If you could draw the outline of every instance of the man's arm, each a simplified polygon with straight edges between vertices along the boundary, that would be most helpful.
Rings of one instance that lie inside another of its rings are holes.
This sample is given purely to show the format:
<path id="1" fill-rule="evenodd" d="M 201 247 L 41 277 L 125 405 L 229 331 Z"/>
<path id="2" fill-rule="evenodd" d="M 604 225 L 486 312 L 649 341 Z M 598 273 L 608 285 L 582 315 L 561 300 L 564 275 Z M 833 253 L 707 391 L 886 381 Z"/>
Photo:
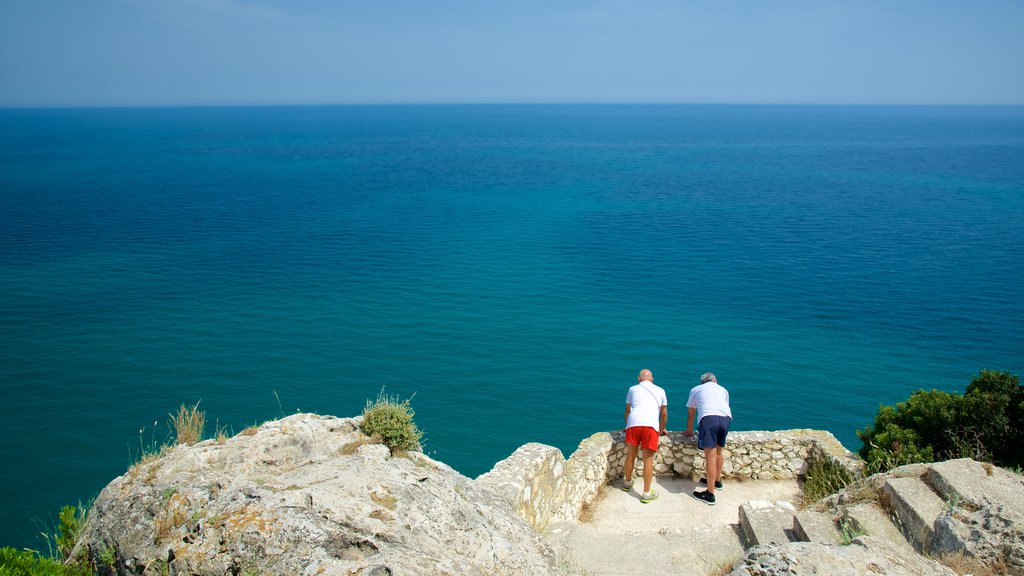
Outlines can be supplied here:
<path id="1" fill-rule="evenodd" d="M 693 436 L 693 427 L 696 414 L 697 411 L 695 407 L 689 407 L 688 410 L 688 417 L 687 428 L 685 432 L 684 431 L 684 436 L 689 437 Z"/>
<path id="2" fill-rule="evenodd" d="M 631 410 L 631 405 L 627 402 L 625 409 L 625 414 L 624 419 L 625 417 L 624 427 L 624 431 L 628 424 L 628 420 Z"/>
<path id="3" fill-rule="evenodd" d="M 660 424 L 659 435 L 666 435 L 667 433 L 666 427 L 667 423 L 667 405 L 662 405 L 660 411 Z"/>

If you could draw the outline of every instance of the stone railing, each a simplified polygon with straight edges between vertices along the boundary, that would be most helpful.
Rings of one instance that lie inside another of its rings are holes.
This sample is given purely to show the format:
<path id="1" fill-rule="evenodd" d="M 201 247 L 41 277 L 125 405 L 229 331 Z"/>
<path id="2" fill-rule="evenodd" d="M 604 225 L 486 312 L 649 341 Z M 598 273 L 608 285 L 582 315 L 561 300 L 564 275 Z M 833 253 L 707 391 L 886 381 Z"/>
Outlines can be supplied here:
<path id="1" fill-rule="evenodd" d="M 567 461 L 557 448 L 537 443 L 526 444 L 485 474 L 477 478 L 476 482 L 498 494 L 538 531 L 555 522 L 578 519 L 582 507 L 591 502 L 605 484 L 621 476 L 626 450 L 621 431 L 599 433 L 586 438 Z M 810 459 L 823 458 L 846 468 L 856 475 L 862 473 L 863 462 L 847 450 L 827 431 L 800 429 L 779 431 L 733 432 L 729 434 L 723 475 L 727 479 L 746 480 L 793 479 L 804 473 Z M 704 475 L 704 452 L 696 448 L 695 438 L 685 438 L 679 431 L 661 439 L 654 463 L 655 474 L 697 478 Z M 643 468 L 639 457 L 636 463 L 637 475 Z"/>

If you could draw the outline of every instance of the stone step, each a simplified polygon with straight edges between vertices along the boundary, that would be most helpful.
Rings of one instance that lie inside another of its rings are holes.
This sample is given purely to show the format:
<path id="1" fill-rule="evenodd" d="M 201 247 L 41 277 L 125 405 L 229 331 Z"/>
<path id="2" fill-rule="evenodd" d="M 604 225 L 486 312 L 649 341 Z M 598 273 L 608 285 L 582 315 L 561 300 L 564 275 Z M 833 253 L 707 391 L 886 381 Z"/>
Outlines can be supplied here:
<path id="1" fill-rule="evenodd" d="M 792 528 L 794 524 L 795 508 L 789 502 L 779 501 L 751 500 L 740 506 L 739 511 L 740 522 L 746 541 L 746 548 L 772 543 L 782 544 L 795 540 Z"/>
<path id="2" fill-rule="evenodd" d="M 880 505 L 872 500 L 848 506 L 843 509 L 841 521 L 848 533 L 844 535 L 844 539 L 861 534 L 875 537 L 892 542 L 909 552 L 913 552 L 913 548 Z"/>
<path id="3" fill-rule="evenodd" d="M 828 544 L 837 544 L 842 540 L 831 515 L 810 510 L 802 510 L 795 515 L 793 529 L 796 538 L 801 541 Z"/>
<path id="4" fill-rule="evenodd" d="M 983 493 L 989 490 L 991 479 L 983 464 L 969 459 L 959 459 L 931 464 L 923 478 L 945 501 L 960 501 L 977 497 L 979 493 Z"/>
<path id="5" fill-rule="evenodd" d="M 935 522 L 945 509 L 947 505 L 931 487 L 918 477 L 909 477 L 905 478 L 889 478 L 882 487 L 882 502 L 892 513 L 899 522 L 904 536 L 919 552 L 928 553 L 931 549 L 935 534 Z"/>

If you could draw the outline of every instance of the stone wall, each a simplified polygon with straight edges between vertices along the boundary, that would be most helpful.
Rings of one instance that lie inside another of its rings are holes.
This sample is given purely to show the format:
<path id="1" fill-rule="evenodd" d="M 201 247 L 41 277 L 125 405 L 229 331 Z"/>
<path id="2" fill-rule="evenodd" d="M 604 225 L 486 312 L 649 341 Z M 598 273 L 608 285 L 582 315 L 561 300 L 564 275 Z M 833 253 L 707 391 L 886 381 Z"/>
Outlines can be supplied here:
<path id="1" fill-rule="evenodd" d="M 731 432 L 724 450 L 723 478 L 730 479 L 778 480 L 795 478 L 805 472 L 809 458 L 825 458 L 858 474 L 862 466 L 861 460 L 842 446 L 830 432 L 818 430 L 794 429 L 796 430 Z M 673 474 L 695 479 L 704 476 L 705 464 L 703 451 L 696 447 L 696 437 L 686 438 L 679 432 L 672 432 L 666 437 L 662 437 L 654 465 L 656 474 Z M 626 451 L 622 432 L 610 433 L 614 443 L 610 454 L 609 479 L 621 477 Z M 642 471 L 642 460 L 638 457 L 634 468 Z"/>
<path id="2" fill-rule="evenodd" d="M 582 508 L 594 498 L 604 485 L 621 476 L 626 452 L 623 431 L 597 433 L 582 442 L 567 461 L 557 448 L 537 443 L 526 444 L 474 482 L 495 492 L 536 529 L 543 530 L 553 522 L 577 519 Z M 746 480 L 791 479 L 805 473 L 809 459 L 825 458 L 860 475 L 863 465 L 861 460 L 842 446 L 830 432 L 816 430 L 800 429 L 779 431 L 731 432 L 729 436 L 723 475 L 727 479 Z M 704 475 L 704 452 L 696 448 L 696 438 L 686 438 L 679 432 L 673 432 L 661 440 L 655 459 L 655 475 L 676 475 L 695 479 Z M 635 469 L 642 472 L 642 462 L 638 457 Z"/>

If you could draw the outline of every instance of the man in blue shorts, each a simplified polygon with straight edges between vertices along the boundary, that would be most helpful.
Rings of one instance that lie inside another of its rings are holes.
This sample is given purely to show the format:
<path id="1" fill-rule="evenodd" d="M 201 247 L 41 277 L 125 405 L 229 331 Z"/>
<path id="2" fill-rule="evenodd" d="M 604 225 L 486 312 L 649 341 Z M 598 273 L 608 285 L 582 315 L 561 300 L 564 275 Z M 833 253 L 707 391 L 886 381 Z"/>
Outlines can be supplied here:
<path id="1" fill-rule="evenodd" d="M 717 378 L 713 373 L 707 372 L 700 377 L 701 384 L 691 390 L 687 403 L 689 413 L 687 429 L 683 435 L 692 438 L 695 415 L 699 413 L 698 436 L 697 447 L 705 452 L 706 476 L 699 481 L 707 486 L 706 491 L 693 491 L 694 498 L 708 505 L 716 505 L 715 489 L 722 489 L 721 477 L 724 460 L 722 453 L 732 418 L 728 391 L 717 383 Z"/>
<path id="2" fill-rule="evenodd" d="M 638 384 L 631 387 L 627 394 L 625 413 L 626 427 L 624 431 L 627 451 L 624 467 L 623 490 L 630 491 L 633 485 L 633 470 L 638 451 L 642 448 L 644 490 L 641 494 L 640 501 L 647 504 L 659 496 L 651 487 L 653 476 L 653 461 L 658 448 L 659 436 L 666 434 L 667 414 L 667 399 L 665 391 L 653 383 L 653 376 L 650 370 L 644 369 L 638 374 Z"/>

